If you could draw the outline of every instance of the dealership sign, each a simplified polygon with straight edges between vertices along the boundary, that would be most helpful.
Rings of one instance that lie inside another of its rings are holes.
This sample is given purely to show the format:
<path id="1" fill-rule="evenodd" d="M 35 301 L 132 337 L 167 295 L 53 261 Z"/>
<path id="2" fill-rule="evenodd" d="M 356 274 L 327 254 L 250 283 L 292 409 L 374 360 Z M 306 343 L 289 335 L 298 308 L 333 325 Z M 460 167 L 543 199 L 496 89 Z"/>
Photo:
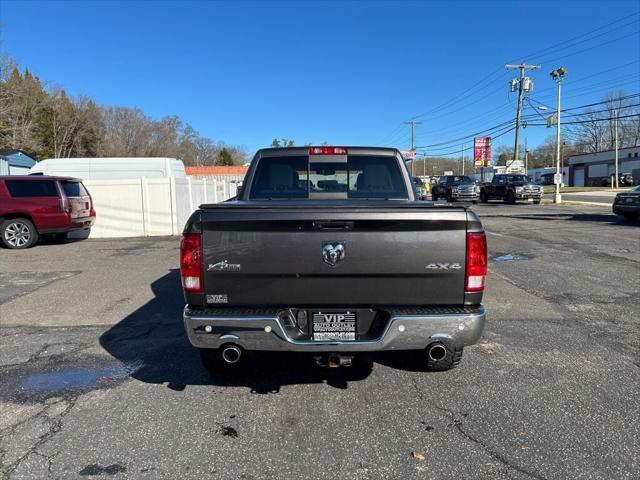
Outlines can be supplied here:
<path id="1" fill-rule="evenodd" d="M 402 152 L 401 150 L 402 156 L 403 156 L 405 160 L 413 160 L 415 156 L 415 150 L 403 150 Z"/>
<path id="2" fill-rule="evenodd" d="M 474 166 L 478 168 L 490 165 L 491 161 L 491 137 L 476 137 L 474 140 Z"/>

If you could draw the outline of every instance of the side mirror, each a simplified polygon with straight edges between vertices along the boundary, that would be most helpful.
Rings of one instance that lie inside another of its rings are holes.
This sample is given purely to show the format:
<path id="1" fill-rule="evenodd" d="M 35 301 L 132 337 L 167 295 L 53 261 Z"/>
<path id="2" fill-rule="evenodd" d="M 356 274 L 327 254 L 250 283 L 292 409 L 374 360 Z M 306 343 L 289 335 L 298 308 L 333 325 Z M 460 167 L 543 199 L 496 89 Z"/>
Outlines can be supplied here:
<path id="1" fill-rule="evenodd" d="M 244 190 L 244 185 L 240 185 L 237 187 L 237 191 L 236 198 L 238 199 L 243 196 Z"/>

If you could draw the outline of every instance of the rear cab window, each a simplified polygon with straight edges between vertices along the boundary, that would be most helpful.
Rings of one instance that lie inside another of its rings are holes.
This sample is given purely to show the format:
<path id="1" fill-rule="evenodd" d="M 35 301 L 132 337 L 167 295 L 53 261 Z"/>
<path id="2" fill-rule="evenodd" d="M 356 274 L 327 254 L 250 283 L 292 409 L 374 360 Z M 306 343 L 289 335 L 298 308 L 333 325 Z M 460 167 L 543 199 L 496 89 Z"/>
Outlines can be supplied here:
<path id="1" fill-rule="evenodd" d="M 299 156 L 264 157 L 259 160 L 250 192 L 250 199 L 285 199 L 289 198 L 324 199 L 408 199 L 408 193 L 397 159 L 393 156 L 372 155 L 303 155 Z"/>
<path id="2" fill-rule="evenodd" d="M 58 190 L 54 181 L 46 180 L 5 180 L 6 187 L 12 197 L 16 198 L 31 197 L 59 197 Z"/>

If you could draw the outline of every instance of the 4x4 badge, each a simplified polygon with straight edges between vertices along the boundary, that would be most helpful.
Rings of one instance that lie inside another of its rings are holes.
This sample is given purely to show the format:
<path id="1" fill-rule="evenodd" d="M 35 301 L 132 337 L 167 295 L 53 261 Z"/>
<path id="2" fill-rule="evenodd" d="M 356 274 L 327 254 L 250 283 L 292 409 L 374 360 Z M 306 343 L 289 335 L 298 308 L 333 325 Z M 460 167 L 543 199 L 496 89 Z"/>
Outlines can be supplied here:
<path id="1" fill-rule="evenodd" d="M 432 263 L 426 266 L 425 265 L 425 269 L 434 270 L 457 270 L 462 268 L 460 264 L 456 263 Z"/>

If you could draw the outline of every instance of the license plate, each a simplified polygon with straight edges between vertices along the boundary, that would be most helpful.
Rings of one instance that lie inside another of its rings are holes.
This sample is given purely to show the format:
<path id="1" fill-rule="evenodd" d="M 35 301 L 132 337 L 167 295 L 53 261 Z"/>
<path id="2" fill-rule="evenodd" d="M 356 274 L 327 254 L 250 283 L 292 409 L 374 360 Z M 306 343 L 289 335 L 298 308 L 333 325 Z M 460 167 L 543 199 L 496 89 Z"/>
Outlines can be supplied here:
<path id="1" fill-rule="evenodd" d="M 629 198 L 626 198 L 624 199 L 626 203 L 632 203 L 633 199 L 628 197 Z"/>
<path id="2" fill-rule="evenodd" d="M 356 312 L 313 312 L 313 318 L 312 337 L 314 341 L 325 341 L 329 340 L 350 341 L 354 341 L 356 333 Z"/>

